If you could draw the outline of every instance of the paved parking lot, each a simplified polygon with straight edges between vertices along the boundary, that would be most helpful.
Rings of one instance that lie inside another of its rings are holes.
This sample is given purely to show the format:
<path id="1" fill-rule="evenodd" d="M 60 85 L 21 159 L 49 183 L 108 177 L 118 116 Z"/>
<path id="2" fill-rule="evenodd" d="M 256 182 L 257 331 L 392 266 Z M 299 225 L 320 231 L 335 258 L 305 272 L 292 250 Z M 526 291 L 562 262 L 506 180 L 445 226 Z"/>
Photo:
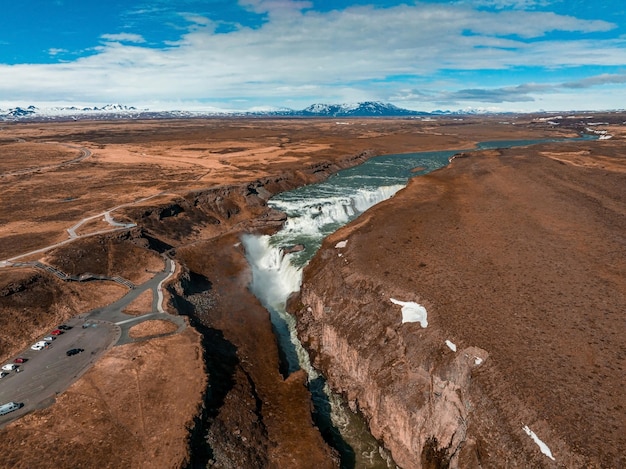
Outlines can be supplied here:
<path id="1" fill-rule="evenodd" d="M 99 356 L 117 341 L 121 333 L 121 327 L 107 321 L 76 319 L 65 323 L 73 327 L 59 336 L 45 349 L 38 351 L 28 349 L 18 356 L 28 359 L 25 363 L 19 364 L 20 372 L 11 371 L 0 380 L 0 405 L 10 401 L 23 403 L 23 408 L 0 417 L 0 427 L 35 409 L 49 405 L 56 395 L 66 389 L 86 371 L 97 360 Z M 74 348 L 84 349 L 84 351 L 72 356 L 67 356 L 66 352 Z M 1 364 L 12 363 L 15 357 Z"/>
<path id="2" fill-rule="evenodd" d="M 65 323 L 72 328 L 59 336 L 45 349 L 38 351 L 27 348 L 19 356 L 28 360 L 19 366 L 22 371 L 18 373 L 14 370 L 0 380 L 0 404 L 15 402 L 23 404 L 20 409 L 0 417 L 0 428 L 33 410 L 46 407 L 52 403 L 56 395 L 63 392 L 93 365 L 98 358 L 110 347 L 144 339 L 130 339 L 128 329 L 142 321 L 160 319 L 168 320 L 179 326 L 175 333 L 182 331 L 186 326 L 184 317 L 168 315 L 162 308 L 162 284 L 175 272 L 175 264 L 169 257 L 165 262 L 164 270 L 155 274 L 153 278 L 131 290 L 122 298 L 108 305 L 76 317 Z M 150 312 L 140 316 L 132 316 L 121 312 L 145 290 L 153 290 L 153 304 Z M 78 347 L 85 351 L 72 356 L 67 356 L 66 351 Z M 17 356 L 0 364 L 12 363 Z M 34 339 L 33 344 L 44 337 Z"/>

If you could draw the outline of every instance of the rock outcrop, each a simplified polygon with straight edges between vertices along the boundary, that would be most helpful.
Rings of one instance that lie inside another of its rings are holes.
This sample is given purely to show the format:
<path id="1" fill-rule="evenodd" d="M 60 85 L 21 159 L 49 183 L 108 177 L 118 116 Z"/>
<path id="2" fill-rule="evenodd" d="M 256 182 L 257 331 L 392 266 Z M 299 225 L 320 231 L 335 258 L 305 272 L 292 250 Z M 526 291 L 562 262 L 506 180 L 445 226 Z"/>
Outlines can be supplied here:
<path id="1" fill-rule="evenodd" d="M 404 468 L 435 467 L 459 467 L 460 448 L 468 444 L 467 429 L 470 409 L 469 392 L 472 370 L 483 365 L 489 354 L 484 350 L 472 346 L 453 352 L 445 343 L 445 337 L 438 331 L 426 331 L 417 323 L 401 323 L 401 310 L 389 300 L 393 297 L 415 299 L 413 293 L 373 283 L 371 278 L 351 273 L 347 266 L 339 267 L 329 257 L 334 253 L 326 251 L 321 254 L 307 271 L 307 282 L 300 299 L 302 306 L 297 313 L 299 335 L 312 354 L 314 366 L 323 370 L 331 386 L 345 396 L 353 409 L 361 412 L 368 418 L 371 432 L 391 451 L 395 462 Z"/>

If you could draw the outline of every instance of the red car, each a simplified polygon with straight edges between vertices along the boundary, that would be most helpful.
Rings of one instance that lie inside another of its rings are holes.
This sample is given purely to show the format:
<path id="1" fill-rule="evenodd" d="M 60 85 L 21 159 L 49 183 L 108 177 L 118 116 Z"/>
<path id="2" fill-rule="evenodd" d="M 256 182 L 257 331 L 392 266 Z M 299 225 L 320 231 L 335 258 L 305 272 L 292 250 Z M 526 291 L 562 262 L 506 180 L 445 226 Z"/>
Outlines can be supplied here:
<path id="1" fill-rule="evenodd" d="M 63 331 L 59 329 L 56 329 L 51 332 L 51 335 L 58 335 L 56 336 L 63 334 Z"/>
<path id="2" fill-rule="evenodd" d="M 19 357 L 14 360 L 14 363 L 19 363 L 17 364 L 24 363 L 29 359 L 25 358 Z"/>

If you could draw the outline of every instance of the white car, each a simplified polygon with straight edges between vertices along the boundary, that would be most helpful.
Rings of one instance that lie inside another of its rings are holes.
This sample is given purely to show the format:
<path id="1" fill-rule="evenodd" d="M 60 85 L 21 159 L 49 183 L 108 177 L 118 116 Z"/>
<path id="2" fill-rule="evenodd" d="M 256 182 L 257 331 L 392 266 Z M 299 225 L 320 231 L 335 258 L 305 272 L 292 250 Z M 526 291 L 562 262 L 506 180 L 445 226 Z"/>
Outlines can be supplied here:
<path id="1" fill-rule="evenodd" d="M 11 363 L 9 364 L 7 364 L 3 365 L 1 369 L 5 371 L 11 371 L 15 369 L 16 367 L 16 365 Z"/>
<path id="2" fill-rule="evenodd" d="M 56 337 L 52 336 L 47 336 L 43 338 L 44 341 L 49 342 L 50 342 L 56 339 Z"/>
<path id="3" fill-rule="evenodd" d="M 41 350 L 45 348 L 45 347 L 49 345 L 46 341 L 38 341 L 38 342 L 32 345 L 31 348 L 33 350 Z"/>

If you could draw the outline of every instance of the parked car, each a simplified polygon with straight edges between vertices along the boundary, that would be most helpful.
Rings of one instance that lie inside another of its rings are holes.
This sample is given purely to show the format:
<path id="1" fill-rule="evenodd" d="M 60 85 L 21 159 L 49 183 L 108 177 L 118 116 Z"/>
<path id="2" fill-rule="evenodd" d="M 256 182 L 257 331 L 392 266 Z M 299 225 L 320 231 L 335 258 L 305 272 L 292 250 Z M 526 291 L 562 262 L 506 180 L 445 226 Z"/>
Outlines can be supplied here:
<path id="1" fill-rule="evenodd" d="M 51 332 L 51 335 L 57 336 L 63 334 L 63 331 L 59 329 L 56 329 Z"/>
<path id="2" fill-rule="evenodd" d="M 33 350 L 41 350 L 48 346 L 49 344 L 48 342 L 44 341 L 38 341 L 38 342 L 32 345 L 31 348 Z"/>
<path id="3" fill-rule="evenodd" d="M 72 329 L 72 327 L 67 325 L 59 325 L 57 329 L 65 331 Z"/>
<path id="4" fill-rule="evenodd" d="M 3 365 L 1 369 L 4 371 L 11 371 L 15 369 L 16 367 L 16 365 L 12 363 L 7 364 Z"/>
<path id="5" fill-rule="evenodd" d="M 4 415 L 10 412 L 17 410 L 23 406 L 23 403 L 10 402 L 5 404 L 0 405 L 0 415 Z"/>
<path id="6" fill-rule="evenodd" d="M 47 336 L 43 338 L 44 341 L 51 342 L 57 338 L 53 336 Z"/>
<path id="7" fill-rule="evenodd" d="M 0 372 L 0 379 L 8 375 L 10 373 L 4 372 Z"/>
<path id="8" fill-rule="evenodd" d="M 84 351 L 84 349 L 80 348 L 75 348 L 68 350 L 66 353 L 67 356 L 71 356 L 75 355 Z"/>
<path id="9" fill-rule="evenodd" d="M 15 357 L 14 363 L 20 364 L 23 363 L 24 363 L 29 360 L 28 359 L 23 357 L 17 357 L 16 359 Z"/>

